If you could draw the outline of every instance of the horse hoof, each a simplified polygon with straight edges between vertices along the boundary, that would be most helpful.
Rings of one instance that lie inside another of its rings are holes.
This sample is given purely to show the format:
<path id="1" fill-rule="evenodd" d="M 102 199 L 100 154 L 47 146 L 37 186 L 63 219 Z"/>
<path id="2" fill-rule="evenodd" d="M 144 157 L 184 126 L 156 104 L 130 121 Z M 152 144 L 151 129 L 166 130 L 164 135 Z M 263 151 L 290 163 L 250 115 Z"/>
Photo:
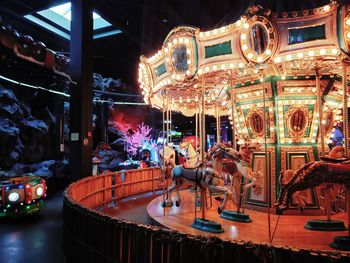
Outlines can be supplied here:
<path id="1" fill-rule="evenodd" d="M 218 196 L 214 198 L 216 201 L 222 202 L 223 200 L 223 198 L 219 196 Z"/>
<path id="2" fill-rule="evenodd" d="M 282 215 L 283 213 L 283 209 L 281 208 L 277 208 L 276 211 L 277 216 L 278 215 Z"/>
<path id="3" fill-rule="evenodd" d="M 161 204 L 163 208 L 166 207 L 172 207 L 173 206 L 173 202 L 167 202 L 165 201 L 161 203 Z"/>
<path id="4" fill-rule="evenodd" d="M 221 208 L 219 207 L 217 208 L 218 214 L 221 214 L 223 212 Z"/>
<path id="5" fill-rule="evenodd" d="M 181 206 L 180 205 L 180 202 L 179 201 L 175 201 L 176 208 L 177 207 Z"/>
<path id="6" fill-rule="evenodd" d="M 301 214 L 303 214 L 304 208 L 303 206 L 298 206 L 298 209 Z"/>

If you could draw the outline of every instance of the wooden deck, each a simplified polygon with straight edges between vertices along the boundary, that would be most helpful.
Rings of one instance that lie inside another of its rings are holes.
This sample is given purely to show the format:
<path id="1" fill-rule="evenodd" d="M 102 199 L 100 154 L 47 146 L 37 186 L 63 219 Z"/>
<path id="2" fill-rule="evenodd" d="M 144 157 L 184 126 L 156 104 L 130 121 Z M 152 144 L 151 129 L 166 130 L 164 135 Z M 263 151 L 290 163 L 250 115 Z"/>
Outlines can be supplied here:
<path id="1" fill-rule="evenodd" d="M 222 239 L 233 239 L 238 240 L 251 241 L 256 244 L 269 243 L 268 230 L 268 217 L 267 213 L 250 210 L 246 210 L 253 222 L 249 223 L 244 223 L 234 222 L 220 218 L 216 210 L 219 203 L 213 199 L 213 207 L 206 211 L 206 218 L 221 223 L 225 232 L 218 234 L 214 234 L 198 230 L 191 227 L 194 217 L 194 194 L 186 190 L 180 192 L 182 200 L 180 207 L 165 208 L 165 216 L 161 203 L 163 196 L 160 196 L 152 200 L 147 207 L 147 211 L 150 216 L 161 225 L 180 232 L 190 234 L 218 236 Z M 335 251 L 329 245 L 335 236 L 347 235 L 347 231 L 330 232 L 314 231 L 307 230 L 303 227 L 309 219 L 325 219 L 325 216 L 307 216 L 285 215 L 280 216 L 271 214 L 271 233 L 273 233 L 278 220 L 278 222 L 272 244 L 276 246 L 291 247 L 310 250 Z M 343 220 L 346 226 L 345 213 L 340 213 L 332 217 L 332 219 L 339 219 Z M 197 207 L 197 217 L 201 217 L 201 213 Z M 229 202 L 228 208 L 233 209 L 234 205 Z M 341 252 L 345 254 L 350 252 Z"/>

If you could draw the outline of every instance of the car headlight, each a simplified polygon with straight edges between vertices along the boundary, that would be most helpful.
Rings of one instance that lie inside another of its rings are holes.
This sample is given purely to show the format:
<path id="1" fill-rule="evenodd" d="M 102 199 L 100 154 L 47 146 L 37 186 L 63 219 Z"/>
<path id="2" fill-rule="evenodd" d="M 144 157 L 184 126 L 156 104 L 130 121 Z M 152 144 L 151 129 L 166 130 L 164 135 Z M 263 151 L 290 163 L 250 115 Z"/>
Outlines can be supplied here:
<path id="1" fill-rule="evenodd" d="M 19 193 L 15 192 L 13 192 L 8 195 L 8 200 L 11 202 L 16 202 L 18 201 L 20 197 Z"/>
<path id="2" fill-rule="evenodd" d="M 44 190 L 42 186 L 38 186 L 36 189 L 36 191 L 35 191 L 37 196 L 41 197 L 43 194 Z"/>

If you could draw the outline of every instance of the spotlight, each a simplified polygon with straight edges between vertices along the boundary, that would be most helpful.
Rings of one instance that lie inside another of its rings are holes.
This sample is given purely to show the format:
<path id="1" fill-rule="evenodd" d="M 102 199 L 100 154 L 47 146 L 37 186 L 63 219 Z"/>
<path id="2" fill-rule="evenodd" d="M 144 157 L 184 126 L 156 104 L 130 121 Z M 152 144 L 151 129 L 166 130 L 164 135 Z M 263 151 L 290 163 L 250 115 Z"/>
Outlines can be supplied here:
<path id="1" fill-rule="evenodd" d="M 36 190 L 36 195 L 40 197 L 42 196 L 44 191 L 43 187 L 39 186 L 38 186 Z"/>
<path id="2" fill-rule="evenodd" d="M 10 202 L 16 202 L 18 201 L 20 197 L 19 193 L 15 192 L 13 192 L 9 194 L 8 199 Z"/>

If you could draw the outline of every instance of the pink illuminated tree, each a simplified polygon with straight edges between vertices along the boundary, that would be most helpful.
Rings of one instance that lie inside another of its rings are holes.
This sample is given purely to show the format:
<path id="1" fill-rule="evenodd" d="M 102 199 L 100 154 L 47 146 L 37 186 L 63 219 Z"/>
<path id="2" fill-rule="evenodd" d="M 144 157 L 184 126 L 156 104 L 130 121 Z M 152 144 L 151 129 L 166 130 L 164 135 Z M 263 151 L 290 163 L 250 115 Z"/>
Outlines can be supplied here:
<path id="1" fill-rule="evenodd" d="M 129 135 L 123 135 L 123 138 L 127 144 L 127 152 L 132 155 L 135 155 L 138 151 L 138 149 L 142 147 L 143 144 L 151 139 L 151 132 L 152 128 L 151 128 L 147 125 L 145 125 L 142 121 L 142 123 L 138 125 L 137 129 L 135 130 L 133 134 Z"/>

